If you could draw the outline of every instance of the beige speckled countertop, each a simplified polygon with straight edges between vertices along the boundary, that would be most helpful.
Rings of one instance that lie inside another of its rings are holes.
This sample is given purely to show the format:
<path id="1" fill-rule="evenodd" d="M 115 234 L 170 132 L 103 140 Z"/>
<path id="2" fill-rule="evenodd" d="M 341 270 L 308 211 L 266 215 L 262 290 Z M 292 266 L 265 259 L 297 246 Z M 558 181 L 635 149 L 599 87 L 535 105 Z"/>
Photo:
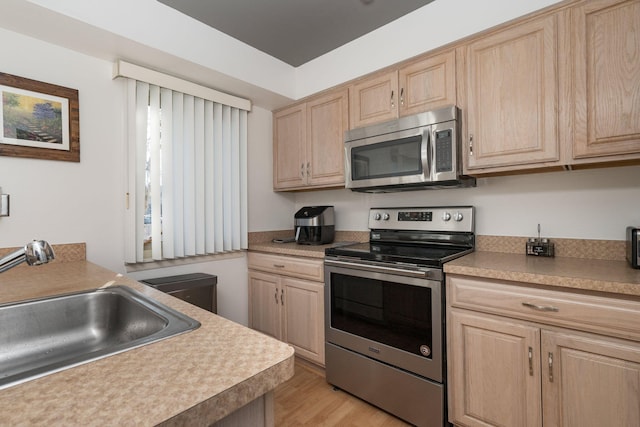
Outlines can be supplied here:
<path id="1" fill-rule="evenodd" d="M 315 245 L 301 245 L 294 242 L 292 243 L 282 243 L 262 242 L 260 243 L 253 243 L 249 245 L 249 250 L 254 251 L 265 252 L 284 255 L 309 257 L 312 258 L 324 258 L 324 253 L 325 249 L 333 246 L 335 244 Z"/>
<path id="2" fill-rule="evenodd" d="M 478 236 L 476 252 L 446 263 L 444 267 L 445 273 L 449 273 L 567 288 L 627 295 L 640 297 L 640 270 L 631 268 L 624 259 L 624 241 L 611 241 L 564 239 L 555 239 L 557 252 L 565 255 L 551 258 L 524 256 L 526 237 Z M 337 244 L 343 244 L 347 241 L 368 241 L 368 234 L 361 232 L 336 232 L 336 243 L 314 246 L 291 243 L 272 243 L 269 239 L 276 237 L 289 237 L 286 230 L 273 233 L 260 233 L 249 245 L 249 250 L 286 255 L 316 258 L 323 258 L 325 249 Z"/>
<path id="3" fill-rule="evenodd" d="M 541 285 L 620 294 L 635 296 L 640 296 L 640 270 L 631 268 L 626 261 L 614 260 L 601 260 L 559 257 L 549 258 L 528 256 L 521 254 L 490 252 L 475 252 L 444 264 L 444 273 L 465 275 L 485 278 L 523 282 Z"/>
<path id="4" fill-rule="evenodd" d="M 294 375 L 294 350 L 288 345 L 95 265 L 85 261 L 60 262 L 56 259 L 53 263 L 37 267 L 20 266 L 0 275 L 0 303 L 121 284 L 131 287 L 199 321 L 202 326 L 193 331 L 11 387 L 0 391 L 0 425 L 80 425 L 84 426 L 123 425 L 209 425 L 271 390 Z"/>
<path id="5" fill-rule="evenodd" d="M 292 237 L 292 230 L 280 230 L 280 231 L 256 233 L 250 233 L 249 238 L 249 250 L 263 252 L 285 255 L 306 257 L 323 259 L 325 249 L 336 245 L 341 245 L 358 242 L 365 242 L 369 240 L 369 233 L 356 231 L 337 231 L 334 242 L 322 245 L 310 245 L 298 244 L 294 242 L 288 243 L 276 243 L 272 242 L 272 238 L 288 238 Z"/>

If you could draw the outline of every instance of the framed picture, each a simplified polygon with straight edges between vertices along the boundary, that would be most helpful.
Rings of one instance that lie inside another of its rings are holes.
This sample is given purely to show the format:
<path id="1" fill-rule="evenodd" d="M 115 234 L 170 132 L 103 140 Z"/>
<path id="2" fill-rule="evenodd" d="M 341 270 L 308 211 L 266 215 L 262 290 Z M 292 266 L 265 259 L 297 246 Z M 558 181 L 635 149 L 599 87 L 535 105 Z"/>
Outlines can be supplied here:
<path id="1" fill-rule="evenodd" d="M 79 133 L 79 107 L 77 90 L 3 73 L 0 73 L 0 96 L 2 100 L 2 108 L 0 116 L 0 156 L 8 156 L 80 162 Z"/>

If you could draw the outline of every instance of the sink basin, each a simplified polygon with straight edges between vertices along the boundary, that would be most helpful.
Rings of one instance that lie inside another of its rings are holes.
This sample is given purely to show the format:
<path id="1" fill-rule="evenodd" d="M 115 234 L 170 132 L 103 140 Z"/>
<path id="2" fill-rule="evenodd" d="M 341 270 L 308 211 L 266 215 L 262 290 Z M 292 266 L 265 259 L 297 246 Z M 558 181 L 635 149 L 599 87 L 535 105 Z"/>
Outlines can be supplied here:
<path id="1" fill-rule="evenodd" d="M 0 305 L 0 389 L 14 385 L 81 364 L 128 350 L 198 328 L 200 323 L 126 286 L 115 286 L 107 288 Z"/>

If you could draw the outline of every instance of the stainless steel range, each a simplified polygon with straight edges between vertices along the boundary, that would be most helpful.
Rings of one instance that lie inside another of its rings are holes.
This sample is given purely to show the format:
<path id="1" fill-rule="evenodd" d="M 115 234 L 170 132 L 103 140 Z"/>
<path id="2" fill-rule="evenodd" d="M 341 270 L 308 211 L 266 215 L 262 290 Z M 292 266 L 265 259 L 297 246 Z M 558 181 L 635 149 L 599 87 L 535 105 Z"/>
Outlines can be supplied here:
<path id="1" fill-rule="evenodd" d="M 446 392 L 444 286 L 443 263 L 473 251 L 475 242 L 474 227 L 474 208 L 469 206 L 448 207 L 392 208 L 372 208 L 369 213 L 370 242 L 331 248 L 325 250 L 325 298 L 326 376 L 328 382 L 377 406 L 417 426 L 448 426 L 446 418 Z"/>

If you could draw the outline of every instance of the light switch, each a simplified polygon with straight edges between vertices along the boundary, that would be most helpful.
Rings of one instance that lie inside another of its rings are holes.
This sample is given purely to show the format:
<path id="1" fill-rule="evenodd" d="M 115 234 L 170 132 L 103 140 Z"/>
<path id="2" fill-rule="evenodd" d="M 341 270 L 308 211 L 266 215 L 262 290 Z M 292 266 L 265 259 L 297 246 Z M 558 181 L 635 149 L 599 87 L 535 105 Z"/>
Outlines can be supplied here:
<path id="1" fill-rule="evenodd" d="M 0 217 L 5 216 L 9 216 L 10 210 L 10 198 L 8 194 L 0 194 Z"/>

